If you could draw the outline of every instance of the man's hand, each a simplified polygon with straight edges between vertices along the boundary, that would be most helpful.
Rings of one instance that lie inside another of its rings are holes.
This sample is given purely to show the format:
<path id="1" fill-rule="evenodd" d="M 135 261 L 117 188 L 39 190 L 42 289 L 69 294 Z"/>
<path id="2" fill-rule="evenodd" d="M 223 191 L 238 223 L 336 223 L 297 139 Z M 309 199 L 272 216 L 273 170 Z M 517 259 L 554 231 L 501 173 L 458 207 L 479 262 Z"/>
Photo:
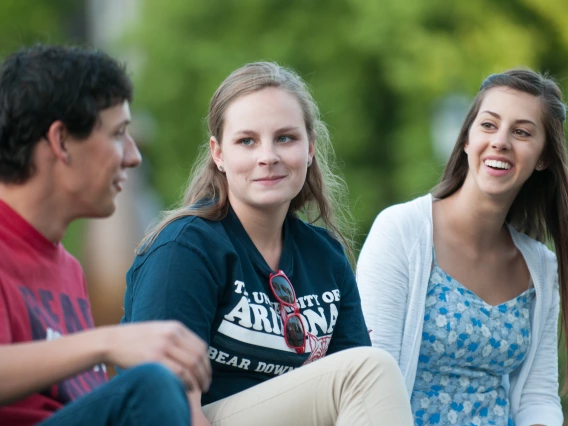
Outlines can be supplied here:
<path id="1" fill-rule="evenodd" d="M 143 363 L 157 362 L 166 366 L 180 378 L 189 390 L 207 392 L 211 379 L 211 367 L 207 352 L 207 344 L 194 333 L 177 321 L 151 321 L 118 326 L 103 327 L 106 351 L 105 361 L 123 368 L 129 368 Z"/>

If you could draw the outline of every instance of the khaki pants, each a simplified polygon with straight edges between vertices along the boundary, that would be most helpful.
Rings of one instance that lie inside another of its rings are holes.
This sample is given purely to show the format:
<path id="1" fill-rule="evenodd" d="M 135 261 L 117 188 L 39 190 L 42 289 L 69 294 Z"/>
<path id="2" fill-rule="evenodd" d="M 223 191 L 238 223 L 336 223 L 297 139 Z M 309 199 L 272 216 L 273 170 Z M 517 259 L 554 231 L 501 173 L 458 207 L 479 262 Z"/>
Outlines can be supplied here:
<path id="1" fill-rule="evenodd" d="M 221 400 L 203 407 L 204 414 L 213 426 L 288 426 L 292 425 L 305 426 L 364 426 L 374 425 L 397 426 L 413 426 L 409 399 L 399 367 L 393 357 L 385 351 L 368 347 L 361 347 L 347 350 L 334 354 Z"/>

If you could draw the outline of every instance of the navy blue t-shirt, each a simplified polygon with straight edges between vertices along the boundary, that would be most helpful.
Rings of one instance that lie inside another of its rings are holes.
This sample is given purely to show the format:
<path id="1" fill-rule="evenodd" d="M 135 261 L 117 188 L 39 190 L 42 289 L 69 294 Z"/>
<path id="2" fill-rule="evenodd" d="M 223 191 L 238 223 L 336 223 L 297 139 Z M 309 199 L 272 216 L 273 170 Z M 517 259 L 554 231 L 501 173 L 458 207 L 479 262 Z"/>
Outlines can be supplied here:
<path id="1" fill-rule="evenodd" d="M 253 243 L 231 208 L 228 214 L 222 221 L 211 221 L 193 216 L 181 218 L 166 226 L 146 252 L 136 258 L 128 273 L 123 323 L 160 319 L 179 320 L 208 343 L 213 375 L 210 390 L 202 396 L 202 404 L 206 405 L 314 361 L 328 354 L 356 346 L 370 346 L 370 341 L 363 317 L 354 275 L 340 243 L 329 235 L 325 229 L 310 225 L 289 214 L 283 226 L 283 247 L 279 267 L 288 276 L 295 290 L 301 316 L 307 333 L 305 354 L 299 354 L 285 344 L 279 305 L 270 289 L 269 276 L 273 272 Z"/>

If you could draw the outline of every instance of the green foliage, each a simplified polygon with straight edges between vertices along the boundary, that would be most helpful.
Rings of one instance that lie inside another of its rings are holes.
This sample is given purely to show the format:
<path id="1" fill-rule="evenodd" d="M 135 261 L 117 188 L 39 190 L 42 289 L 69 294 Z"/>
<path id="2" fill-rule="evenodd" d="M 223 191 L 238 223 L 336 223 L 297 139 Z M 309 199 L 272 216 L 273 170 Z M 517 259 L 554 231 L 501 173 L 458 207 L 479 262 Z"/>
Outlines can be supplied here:
<path id="1" fill-rule="evenodd" d="M 433 103 L 452 92 L 472 97 L 486 75 L 519 65 L 550 71 L 561 78 L 566 74 L 568 34 L 568 6 L 562 1 L 520 0 L 463 2 L 404 0 L 285 1 L 279 0 L 235 0 L 200 2 L 172 0 L 166 6 L 158 0 L 144 0 L 139 28 L 129 41 L 143 51 L 144 59 L 137 86 L 137 106 L 149 109 L 159 124 L 159 131 L 148 154 L 154 166 L 153 180 L 168 204 L 177 199 L 200 144 L 206 140 L 202 123 L 209 99 L 220 82 L 233 70 L 247 62 L 259 60 L 273 60 L 297 69 L 310 84 L 331 129 L 337 153 L 341 161 L 361 230 L 366 233 L 375 215 L 384 207 L 425 192 L 434 185 L 442 167 L 433 157 L 431 129 Z"/>
<path id="2" fill-rule="evenodd" d="M 45 43 L 60 43 L 68 37 L 71 26 L 70 18 L 80 10 L 81 3 L 73 0 L 58 0 L 46 1 L 26 0 L 5 0 L 0 3 L 0 58 L 20 48 L 40 42 Z"/>

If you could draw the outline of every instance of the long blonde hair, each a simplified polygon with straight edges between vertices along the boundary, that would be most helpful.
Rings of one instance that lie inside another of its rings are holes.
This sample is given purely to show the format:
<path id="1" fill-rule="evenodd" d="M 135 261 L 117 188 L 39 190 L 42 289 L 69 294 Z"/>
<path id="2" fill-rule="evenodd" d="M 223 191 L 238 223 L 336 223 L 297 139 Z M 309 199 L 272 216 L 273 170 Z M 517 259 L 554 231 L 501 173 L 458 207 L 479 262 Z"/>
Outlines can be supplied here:
<path id="1" fill-rule="evenodd" d="M 295 96 L 302 109 L 306 128 L 310 141 L 315 144 L 316 153 L 308 170 L 305 183 L 297 196 L 290 201 L 289 212 L 300 216 L 309 223 L 318 223 L 325 227 L 329 233 L 342 243 L 353 266 L 354 263 L 353 244 L 354 222 L 347 200 L 347 189 L 344 181 L 338 174 L 334 164 L 335 157 L 328 130 L 321 118 L 319 110 L 307 86 L 300 76 L 292 70 L 271 62 L 254 62 L 246 65 L 232 72 L 221 84 L 214 94 L 210 102 L 207 120 L 209 135 L 221 143 L 223 131 L 225 113 L 229 105 L 239 97 L 270 87 L 285 90 Z M 202 147 L 190 175 L 185 193 L 179 207 L 163 212 L 159 221 L 149 232 L 138 247 L 137 254 L 142 254 L 168 224 L 179 218 L 192 215 L 211 220 L 221 220 L 226 216 L 229 207 L 227 178 L 219 171 L 210 153 L 209 144 L 205 143 Z"/>

